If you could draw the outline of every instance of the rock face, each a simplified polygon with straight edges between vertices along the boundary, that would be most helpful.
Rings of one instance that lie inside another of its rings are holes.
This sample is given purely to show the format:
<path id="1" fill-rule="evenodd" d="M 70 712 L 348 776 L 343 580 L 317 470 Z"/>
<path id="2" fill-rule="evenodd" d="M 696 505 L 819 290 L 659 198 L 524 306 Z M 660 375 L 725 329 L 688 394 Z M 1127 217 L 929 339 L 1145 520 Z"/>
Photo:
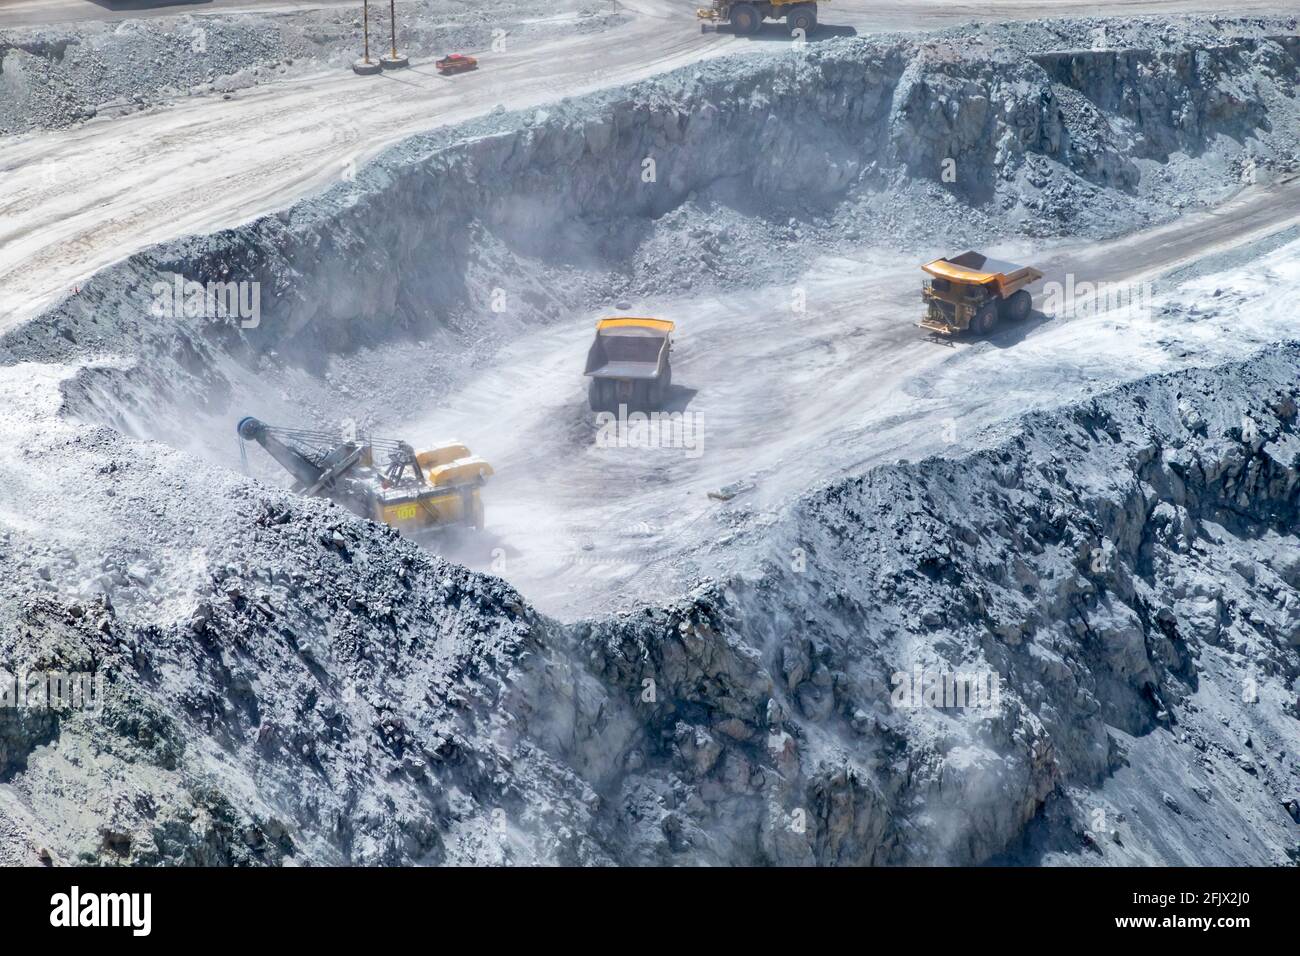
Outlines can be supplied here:
<path id="1" fill-rule="evenodd" d="M 1202 786 L 1234 788 L 1258 840 L 1250 862 L 1283 863 L 1295 845 L 1286 814 L 1270 806 L 1271 796 L 1292 793 L 1299 779 L 1296 644 L 1300 442 L 1293 402 L 1299 350 L 1290 346 L 1248 365 L 1144 381 L 1063 413 L 1026 417 L 1006 444 L 964 460 L 882 468 L 803 499 L 780 534 L 771 560 L 745 578 L 702 590 L 674 607 L 577 628 L 573 636 L 604 685 L 623 689 L 590 705 L 616 733 L 592 731 L 603 747 L 626 740 L 608 762 L 615 768 L 638 756 L 618 787 L 615 833 L 631 829 L 637 862 L 982 863 L 999 856 L 1024 859 L 1023 829 L 1053 801 L 1057 844 L 1080 851 L 1108 778 L 1125 764 L 1126 741 L 1146 740 L 1181 768 L 1179 805 Z M 918 667 L 937 672 L 994 672 L 1002 690 L 997 708 L 899 708 L 892 698 L 896 676 Z M 1242 757 L 1241 736 L 1266 736 L 1267 769 Z M 1230 834 L 1215 834 L 1198 859 L 1234 860 Z M 1140 831 L 1129 838 L 1135 847 L 1165 838 Z M 1113 846 L 1088 852 L 1124 859 Z M 648 680 L 659 697 L 645 700 Z"/>
<path id="2" fill-rule="evenodd" d="M 96 417 L 129 428 L 141 401 L 165 402 L 178 391 L 211 406 L 233 389 L 223 358 L 254 368 L 269 354 L 292 356 L 302 365 L 387 340 L 437 337 L 465 352 L 500 332 L 487 322 L 501 275 L 512 275 L 511 314 L 533 323 L 634 282 L 643 292 L 709 281 L 753 282 L 861 235 L 933 238 L 969 224 L 982 234 L 1089 235 L 1122 231 L 1239 184 L 1242 163 L 1264 178 L 1296 163 L 1300 48 L 1283 23 L 1236 24 L 1238 34 L 1216 28 L 1211 46 L 1189 27 L 1171 41 L 1155 22 L 1128 39 L 1148 45 L 1114 51 L 1052 52 L 1052 46 L 1091 38 L 1084 21 L 1048 33 L 995 31 L 996 44 L 959 36 L 920 40 L 835 40 L 784 57 L 725 59 L 522 116 L 506 114 L 408 140 L 318 198 L 234 230 L 151 249 L 100 274 L 63 305 L 0 342 L 0 355 L 37 361 L 119 349 L 125 340 L 142 359 L 117 389 L 92 388 Z M 201 283 L 256 283 L 261 293 L 259 322 L 158 320 L 155 289 L 180 277 Z M 1167 160 L 1178 150 L 1196 157 L 1144 177 L 1140 163 Z M 897 209 L 880 218 L 881 192 L 896 196 Z M 823 226 L 786 229 L 812 211 Z M 748 220 L 720 228 L 740 210 Z M 592 269 L 607 283 L 593 290 Z"/>
<path id="3" fill-rule="evenodd" d="M 564 627 L 538 617 L 502 582 L 449 565 L 390 532 L 319 502 L 266 493 L 245 501 L 235 481 L 198 533 L 208 557 L 192 603 L 168 600 L 151 574 L 105 572 L 75 601 L 59 588 L 66 561 L 6 537 L 4 657 L 29 670 L 92 671 L 105 678 L 99 708 L 62 714 L 5 710 L 0 738 L 4 827 L 20 835 L 9 856 L 29 860 L 43 847 L 59 862 L 204 863 L 438 863 L 442 862 L 956 864 L 1068 854 L 1105 861 L 1284 863 L 1295 842 L 1285 801 L 1300 782 L 1297 680 L 1300 676 L 1300 433 L 1294 403 L 1300 350 L 1291 345 L 1244 364 L 1145 380 L 1071 409 L 1027 417 L 1004 443 L 964 459 L 885 467 L 806 496 L 772 532 L 770 556 L 740 578 L 709 584 L 669 606 Z M 898 698 L 899 679 L 915 672 L 990 674 L 998 691 L 962 706 Z M 1134 749 L 1162 773 L 1152 818 L 1113 806 Z M 156 446 L 108 441 L 124 490 L 182 468 L 184 461 L 143 462 Z M 1193 810 L 1229 801 L 1252 837 L 1244 849 Z M 134 545 L 159 553 L 182 531 L 161 523 Z M 48 589 L 23 595 L 38 562 L 55 565 Z M 1099 809 L 1122 840 L 1093 839 Z"/>
<path id="4" fill-rule="evenodd" d="M 47 711 L 20 708 L 0 716 L 0 772 L 38 824 L 58 862 L 217 865 L 306 861 L 378 864 L 491 861 L 511 846 L 506 813 L 549 831 L 552 817 L 565 832 L 584 832 L 589 791 L 577 777 L 533 749 L 508 727 L 510 684 L 519 667 L 543 645 L 547 628 L 498 580 L 474 576 L 375 526 L 342 519 L 334 510 L 292 500 L 257 502 L 229 518 L 241 528 L 236 547 L 214 560 L 193 609 L 162 624 L 140 622 L 153 617 L 150 586 L 124 580 L 78 603 L 50 594 L 14 599 L 0 652 L 18 672 L 95 672 L 104 683 L 93 707 Z M 606 858 L 584 840 L 553 838 L 545 857 L 582 864 Z M 529 780 L 526 814 L 513 781 L 522 772 Z"/>

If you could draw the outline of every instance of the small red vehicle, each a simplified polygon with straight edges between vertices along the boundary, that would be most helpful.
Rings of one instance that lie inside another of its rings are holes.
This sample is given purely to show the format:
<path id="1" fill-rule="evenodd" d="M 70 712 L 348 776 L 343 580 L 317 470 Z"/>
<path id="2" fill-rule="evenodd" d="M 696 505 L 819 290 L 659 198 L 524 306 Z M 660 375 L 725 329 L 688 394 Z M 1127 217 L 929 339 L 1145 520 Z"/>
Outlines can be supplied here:
<path id="1" fill-rule="evenodd" d="M 478 64 L 475 57 L 454 53 L 435 61 L 435 67 L 440 74 L 449 75 L 465 72 L 476 69 Z"/>

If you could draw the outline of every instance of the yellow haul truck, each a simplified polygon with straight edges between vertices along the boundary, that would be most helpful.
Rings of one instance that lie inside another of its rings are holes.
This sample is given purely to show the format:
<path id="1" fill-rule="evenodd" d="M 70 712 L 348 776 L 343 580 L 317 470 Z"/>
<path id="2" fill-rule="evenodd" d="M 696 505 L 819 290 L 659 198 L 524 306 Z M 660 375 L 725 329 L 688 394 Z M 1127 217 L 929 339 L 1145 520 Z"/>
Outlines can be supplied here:
<path id="1" fill-rule="evenodd" d="M 617 412 L 621 404 L 631 410 L 652 411 L 661 406 L 671 384 L 671 353 L 674 323 L 669 320 L 641 317 L 613 317 L 600 320 L 597 324 L 595 338 L 588 352 L 584 375 L 589 378 L 589 401 L 591 410 Z"/>
<path id="2" fill-rule="evenodd" d="M 993 259 L 974 251 L 968 251 L 958 256 L 935 260 L 921 267 L 931 278 L 924 282 L 921 296 L 928 309 L 919 326 L 939 335 L 952 335 L 968 330 L 982 336 L 990 333 L 1001 319 L 1022 320 L 1030 314 L 1033 299 L 1026 287 L 1042 278 L 1043 274 L 1035 268 Z"/>
<path id="3" fill-rule="evenodd" d="M 357 514 L 408 532 L 463 526 L 482 530 L 485 518 L 479 490 L 493 471 L 490 465 L 457 441 L 418 453 L 404 441 L 271 426 L 247 416 L 236 426 L 243 456 L 243 441 L 256 441 L 295 478 L 292 490 L 305 495 L 328 497 Z"/>
<path id="4" fill-rule="evenodd" d="M 710 21 L 714 23 L 730 23 L 736 35 L 752 35 L 758 31 L 764 19 L 784 19 L 790 31 L 802 30 L 805 36 L 811 34 L 817 25 L 817 3 L 804 0 L 762 0 L 758 2 L 731 2 L 727 0 L 713 0 L 712 7 L 697 9 L 697 17 L 702 21 Z M 706 24 L 702 22 L 702 30 Z"/>

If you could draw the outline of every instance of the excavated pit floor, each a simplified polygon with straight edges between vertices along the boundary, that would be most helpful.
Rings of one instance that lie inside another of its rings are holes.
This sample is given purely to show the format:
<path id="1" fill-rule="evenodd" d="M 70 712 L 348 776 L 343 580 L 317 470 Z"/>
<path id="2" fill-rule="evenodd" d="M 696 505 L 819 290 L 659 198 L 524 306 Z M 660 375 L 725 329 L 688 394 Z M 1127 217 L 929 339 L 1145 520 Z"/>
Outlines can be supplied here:
<path id="1" fill-rule="evenodd" d="M 1036 408 L 1059 404 L 1146 374 L 1239 359 L 1266 342 L 1295 337 L 1294 312 L 1254 309 L 1216 333 L 1157 302 L 1147 315 L 1047 315 L 1041 288 L 1030 319 L 1001 329 L 986 341 L 935 342 L 917 329 L 919 261 L 953 251 L 937 244 L 920 255 L 872 247 L 821 258 L 792 283 L 706 296 L 652 296 L 626 303 L 631 313 L 664 316 L 677 322 L 673 388 L 665 410 L 691 422 L 656 431 L 671 447 L 602 447 L 579 369 L 596 319 L 610 308 L 517 324 L 487 361 L 453 371 L 450 386 L 422 407 L 409 404 L 409 389 L 371 397 L 369 431 L 405 438 L 418 447 L 454 437 L 491 462 L 497 473 L 484 493 L 488 525 L 483 535 L 445 534 L 427 546 L 472 568 L 500 575 L 546 612 L 567 620 L 672 599 L 701 578 L 736 571 L 754 538 L 801 492 L 883 462 L 973 448 L 986 427 Z M 1110 242 L 1021 239 L 990 252 L 1040 267 L 1048 284 L 1074 277 L 1092 282 L 1161 285 L 1162 297 L 1178 292 L 1161 278 L 1196 261 L 1212 272 L 1221 256 L 1300 223 L 1300 179 L 1284 177 L 1271 185 L 1246 187 L 1216 206 Z M 161 420 L 104 418 L 139 436 L 161 438 L 229 467 L 241 467 L 229 426 L 242 413 L 289 425 L 340 423 L 356 414 L 355 395 L 331 382 L 324 389 L 301 369 L 271 376 L 217 353 L 237 402 L 216 412 L 181 407 Z M 389 380 L 421 381 L 428 365 L 446 360 L 434 351 L 400 342 L 384 345 Z M 284 476 L 255 449 L 251 474 L 281 485 Z M 1183 165 L 1222 165 L 1223 154 L 1174 156 Z M 406 312 L 432 311 L 438 302 L 403 302 Z M 761 261 L 760 251 L 738 247 L 728 255 Z M 318 420 L 302 422 L 302 406 L 310 404 Z M 671 274 L 656 276 L 658 288 L 672 288 Z M 311 285 L 309 273 L 288 280 Z"/>
<path id="2" fill-rule="evenodd" d="M 1183 310 L 1164 306 L 1178 297 L 1176 283 L 1161 283 L 1162 277 L 1195 263 L 1212 273 L 1224 254 L 1300 224 L 1300 179 L 1269 188 L 1245 190 L 1222 206 L 1110 243 L 1017 243 L 998 250 L 1005 257 L 1038 265 L 1052 283 L 1071 272 L 1094 281 L 1152 285 L 1161 291 L 1147 314 L 1046 315 L 1041 293 L 1027 322 L 1002 327 L 987 341 L 935 342 L 916 327 L 918 272 L 914 259 L 882 250 L 822 261 L 798 283 L 736 295 L 629 302 L 631 313 L 669 317 L 678 323 L 673 388 L 664 411 L 690 415 L 694 432 L 663 426 L 659 448 L 632 437 L 624 447 L 603 447 L 579 369 L 598 311 L 523 335 L 430 414 L 410 417 L 393 408 L 383 427 L 418 444 L 457 437 L 492 462 L 498 473 L 486 490 L 487 533 L 434 540 L 429 546 L 473 568 L 502 575 L 545 612 L 568 619 L 670 599 L 697 579 L 735 568 L 738 539 L 761 530 L 785 504 L 820 483 L 885 462 L 971 448 L 985 427 L 1033 409 L 1054 406 L 1146 374 L 1239 359 L 1269 341 L 1300 335 L 1300 319 L 1280 305 L 1299 277 L 1274 270 L 1279 287 L 1218 322 L 1188 323 Z M 1300 247 L 1292 243 L 1276 260 L 1294 264 Z M 709 496 L 729 486 L 740 493 L 726 502 Z"/>

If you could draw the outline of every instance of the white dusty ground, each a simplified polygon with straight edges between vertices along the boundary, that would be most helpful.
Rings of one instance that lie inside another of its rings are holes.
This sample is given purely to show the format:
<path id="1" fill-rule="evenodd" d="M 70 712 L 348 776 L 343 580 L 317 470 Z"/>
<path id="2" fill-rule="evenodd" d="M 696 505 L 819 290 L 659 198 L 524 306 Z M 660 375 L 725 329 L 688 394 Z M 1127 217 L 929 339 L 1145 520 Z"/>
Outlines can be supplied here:
<path id="1" fill-rule="evenodd" d="M 416 62 L 410 71 L 373 80 L 333 70 L 239 93 L 231 98 L 204 97 L 155 111 L 90 122 L 73 130 L 32 134 L 0 144 L 0 165 L 7 187 L 0 201 L 0 330 L 32 315 L 73 290 L 93 272 L 155 242 L 239 224 L 338 180 L 357 164 L 411 133 L 485 114 L 500 103 L 513 110 L 640 78 L 723 53 L 785 47 L 715 32 L 701 33 L 693 16 L 694 0 L 623 0 L 617 6 L 632 19 L 596 39 L 581 32 L 483 55 L 479 73 L 441 78 L 427 62 Z M 1017 19 L 1059 15 L 1136 15 L 1219 10 L 1216 4 L 1192 0 L 1099 4 L 1052 0 L 955 6 L 930 0 L 834 4 L 822 15 L 825 26 L 860 31 L 929 29 L 975 20 Z M 1247 0 L 1232 13 L 1294 13 L 1288 3 Z M 782 25 L 771 22 L 762 37 L 784 41 Z"/>
<path id="2" fill-rule="evenodd" d="M 730 553 L 724 545 L 736 532 L 760 528 L 785 503 L 810 486 L 884 462 L 967 449 L 982 427 L 1032 409 L 1054 406 L 1143 375 L 1241 358 L 1266 342 L 1296 335 L 1300 320 L 1284 303 L 1299 290 L 1294 242 L 1266 263 L 1164 289 L 1149 316 L 1047 316 L 1038 310 L 1025 325 L 1007 327 L 986 343 L 936 344 L 914 326 L 919 272 L 914 258 L 867 249 L 858 257 L 822 261 L 797 284 L 724 297 L 630 302 L 630 313 L 668 317 L 678 323 L 670 410 L 696 415 L 700 436 L 664 431 L 687 448 L 601 448 L 575 361 L 589 343 L 596 315 L 583 315 L 518 338 L 485 373 L 425 417 L 383 424 L 418 444 L 460 436 L 499 471 L 486 494 L 489 536 L 451 555 L 508 579 L 544 611 L 561 616 L 586 615 L 594 605 L 628 607 L 679 592 L 695 574 L 717 575 Z M 1221 207 L 1110 243 L 1020 243 L 1000 251 L 1003 257 L 1039 265 L 1049 283 L 1073 272 L 1079 281 L 1147 283 L 1203 258 L 1211 271 L 1226 251 L 1300 225 L 1300 179 L 1268 189 L 1246 189 Z M 1166 298 L 1210 301 L 1206 309 L 1240 301 L 1244 311 L 1230 319 L 1189 323 L 1184 310 L 1164 310 Z M 707 494 L 738 481 L 755 485 L 726 505 Z M 806 313 L 792 310 L 798 294 L 806 301 Z"/>
<path id="3" fill-rule="evenodd" d="M 580 33 L 483 58 L 480 71 L 447 79 L 425 62 L 392 77 L 362 78 L 339 71 L 260 88 L 226 100 L 217 97 L 185 102 L 157 112 L 88 123 L 71 131 L 39 133 L 0 145 L 0 161 L 8 188 L 0 204 L 0 329 L 31 316 L 99 269 L 151 243 L 239 224 L 340 180 L 385 146 L 421 130 L 464 121 L 506 103 L 513 110 L 614 84 L 627 82 L 718 53 L 733 43 L 732 37 L 700 37 L 693 22 L 683 22 L 663 0 L 649 0 L 635 23 L 600 42 Z"/>
<path id="4" fill-rule="evenodd" d="M 115 21 L 173 16 L 191 14 L 195 15 L 240 12 L 282 12 L 334 6 L 355 6 L 354 0 L 6 0 L 0 11 L 0 29 L 93 20 Z"/>

